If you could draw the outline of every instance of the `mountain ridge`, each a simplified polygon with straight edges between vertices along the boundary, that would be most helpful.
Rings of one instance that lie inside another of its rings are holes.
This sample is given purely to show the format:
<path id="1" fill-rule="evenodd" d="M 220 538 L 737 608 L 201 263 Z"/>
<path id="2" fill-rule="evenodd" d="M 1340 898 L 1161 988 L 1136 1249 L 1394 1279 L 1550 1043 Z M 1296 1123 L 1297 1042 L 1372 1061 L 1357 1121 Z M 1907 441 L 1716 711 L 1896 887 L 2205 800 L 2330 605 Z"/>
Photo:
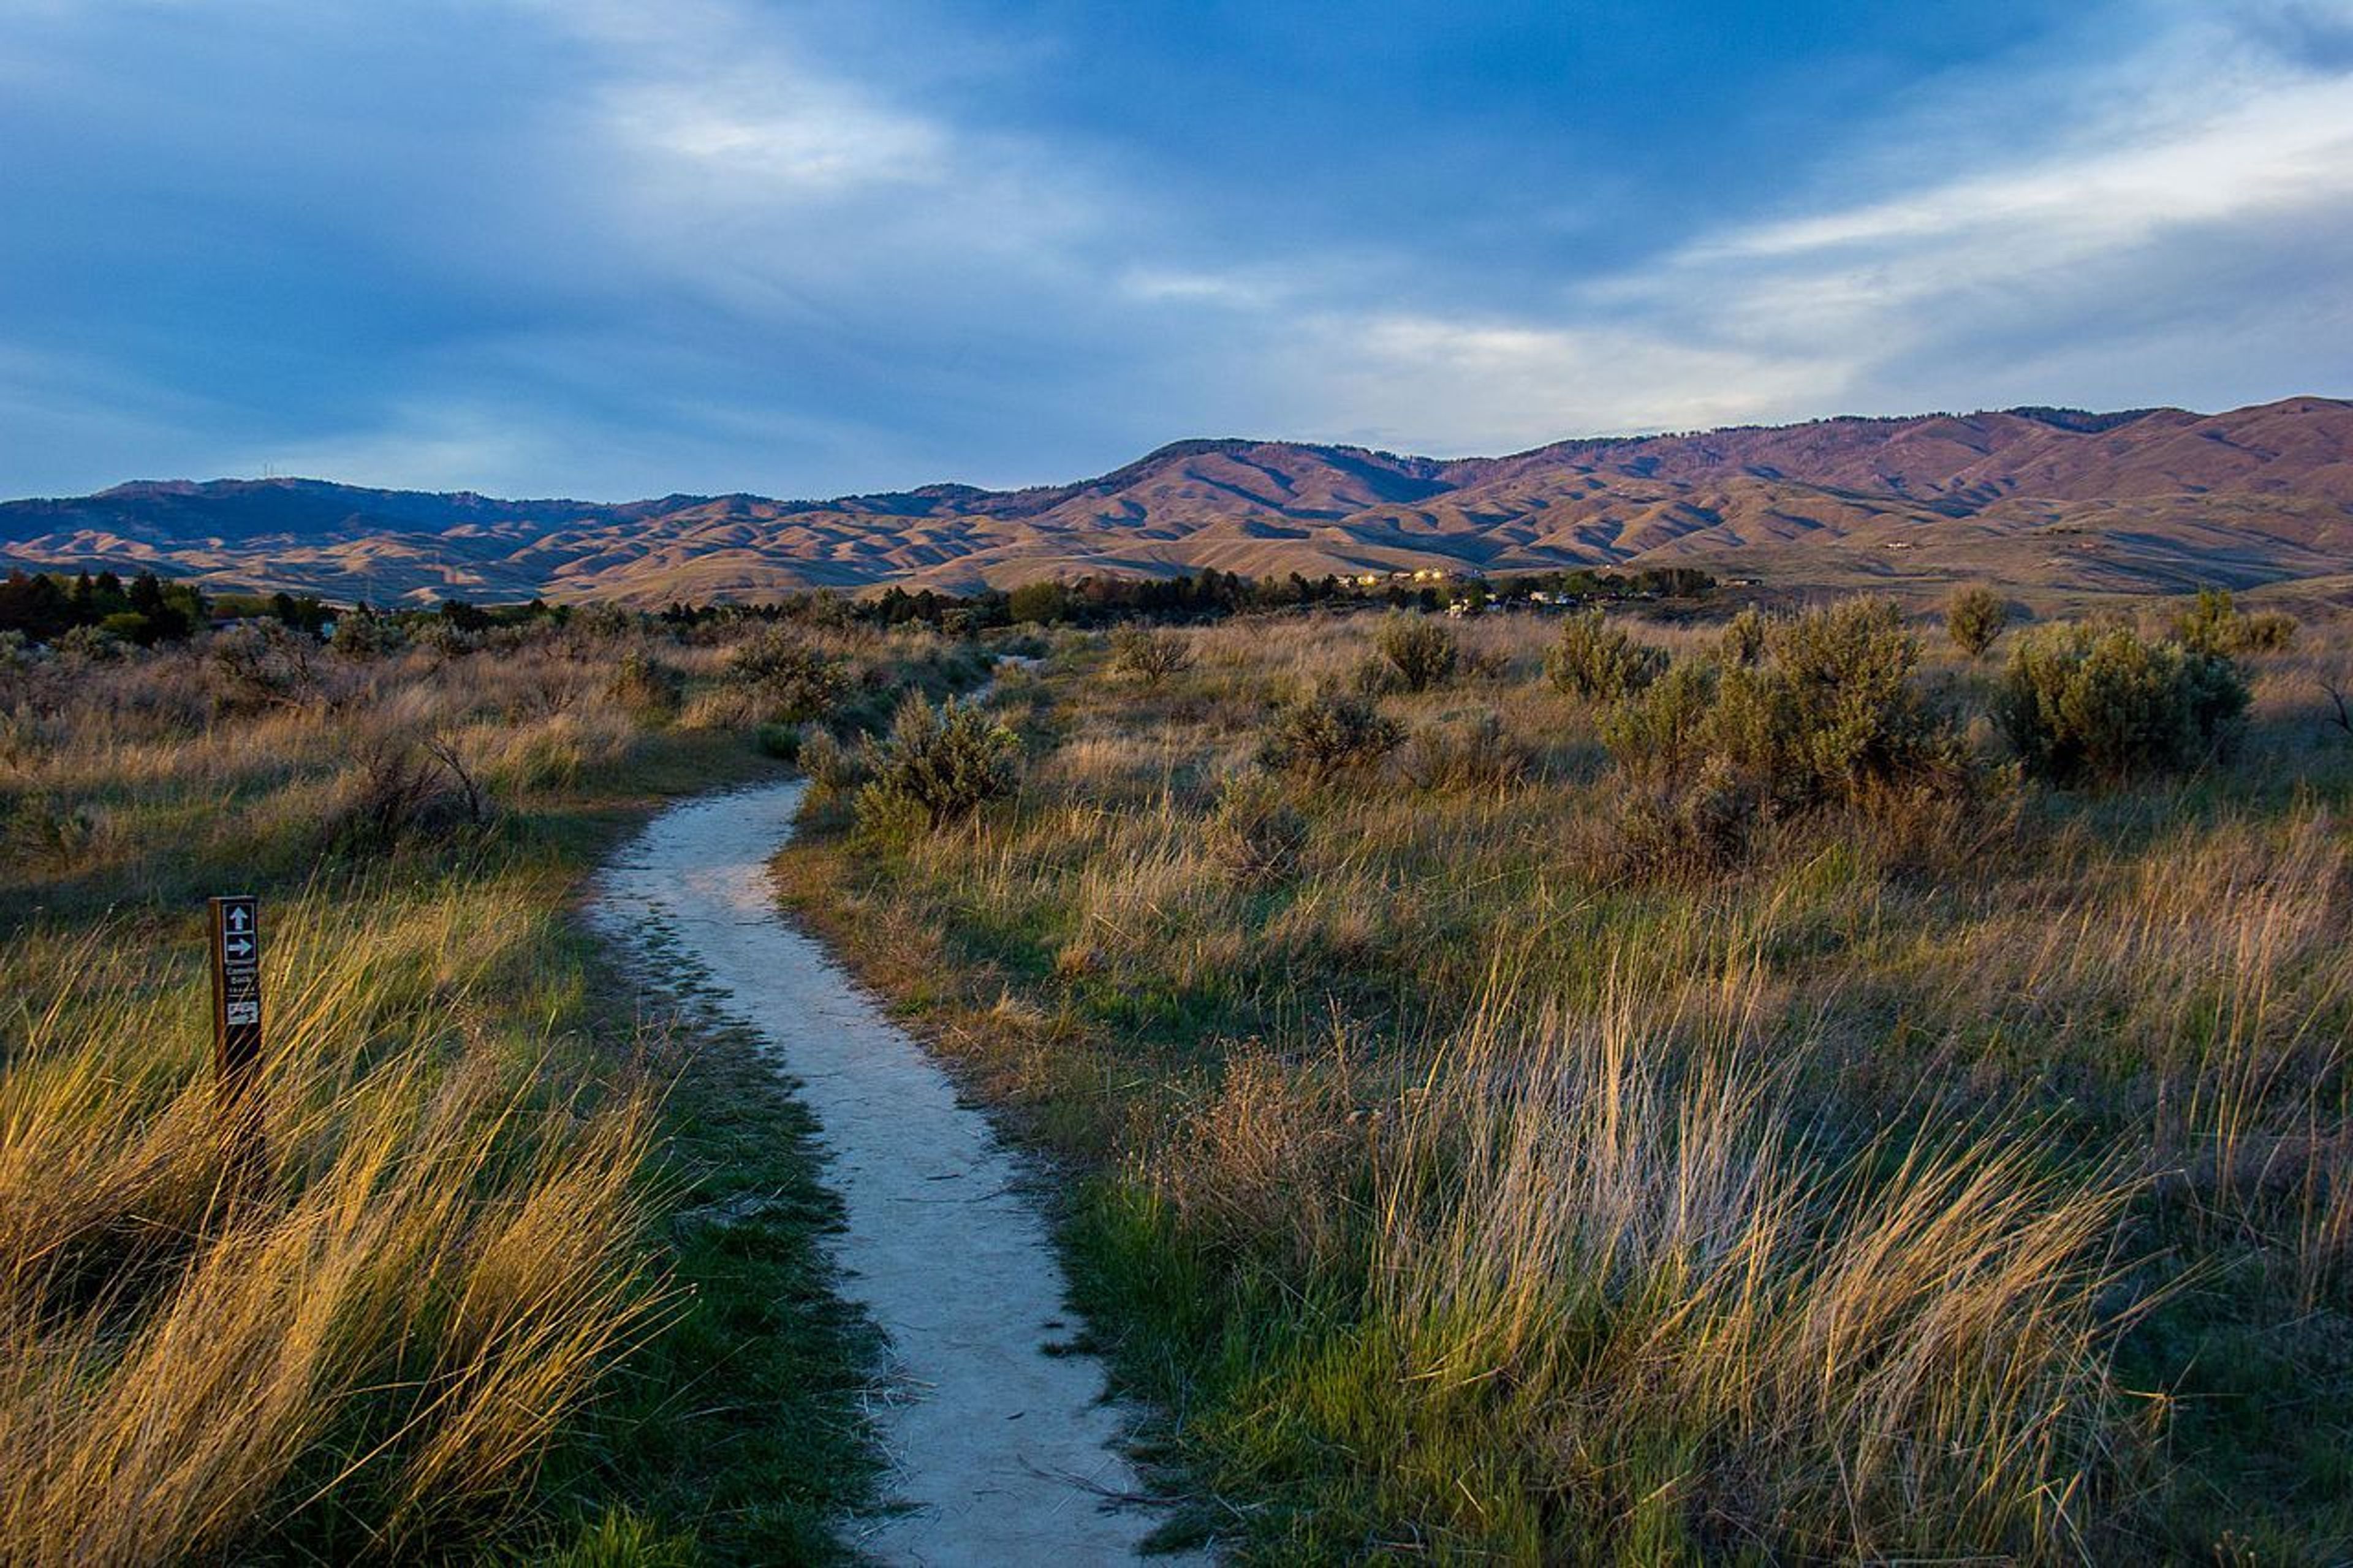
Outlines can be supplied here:
<path id="1" fill-rule="evenodd" d="M 2126 593 L 2341 577 L 2353 570 L 2353 401 L 2303 395 L 2209 416 L 2166 406 L 2104 413 L 2033 405 L 1969 414 L 1835 416 L 1799 424 L 1563 440 L 1498 457 L 1429 458 L 1350 445 L 1217 437 L 1174 441 L 1097 477 L 999 491 L 948 481 L 818 500 L 678 494 L 617 503 L 376 489 L 308 479 L 130 481 L 87 496 L 0 501 L 0 560 L 12 564 L 153 569 L 224 588 L 284 588 L 373 600 L 761 598 L 814 585 L 854 589 L 888 582 L 955 589 L 1093 571 L 1161 575 L 1208 567 L 1260 574 L 1683 564 L 1841 583 L 1966 577 L 2084 593 Z"/>

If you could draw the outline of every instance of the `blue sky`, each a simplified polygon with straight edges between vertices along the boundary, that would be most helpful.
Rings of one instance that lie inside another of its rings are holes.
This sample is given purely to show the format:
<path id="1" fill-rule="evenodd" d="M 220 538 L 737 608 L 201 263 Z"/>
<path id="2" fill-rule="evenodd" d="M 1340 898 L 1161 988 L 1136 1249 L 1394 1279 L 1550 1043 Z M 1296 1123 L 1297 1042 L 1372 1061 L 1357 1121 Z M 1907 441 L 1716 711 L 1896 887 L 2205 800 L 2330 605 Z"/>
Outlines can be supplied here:
<path id="1" fill-rule="evenodd" d="M 2353 0 L 1488 5 L 868 0 L 850 5 L 596 0 L 0 0 L 0 494 L 70 493 L 128 479 L 289 472 L 373 484 L 606 499 L 743 489 L 799 497 L 954 479 L 1008 485 L 1100 472 L 1170 438 L 1245 433 L 1446 454 L 1510 450 L 1569 435 L 2031 402 L 2220 408 L 2300 392 L 2353 394 Z"/>

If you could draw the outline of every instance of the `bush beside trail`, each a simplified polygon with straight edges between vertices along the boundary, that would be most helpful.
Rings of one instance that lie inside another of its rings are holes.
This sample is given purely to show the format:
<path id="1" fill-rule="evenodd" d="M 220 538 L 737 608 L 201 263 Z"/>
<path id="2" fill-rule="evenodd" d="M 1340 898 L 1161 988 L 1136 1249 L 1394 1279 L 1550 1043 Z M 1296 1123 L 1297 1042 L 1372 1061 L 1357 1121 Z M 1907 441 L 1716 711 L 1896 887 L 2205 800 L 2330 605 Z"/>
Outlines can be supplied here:
<path id="1" fill-rule="evenodd" d="M 860 825 L 871 830 L 914 816 L 934 831 L 970 816 L 986 804 L 1012 793 L 1017 780 L 1021 744 L 1012 731 L 976 704 L 951 700 L 934 705 L 915 693 L 907 696 L 886 735 L 873 747 L 866 781 L 855 798 Z"/>
<path id="2" fill-rule="evenodd" d="M 839 662 L 815 647 L 802 635 L 778 626 L 760 630 L 730 652 L 727 669 L 733 679 L 756 694 L 769 721 L 797 722 L 828 717 L 841 701 L 847 682 Z"/>

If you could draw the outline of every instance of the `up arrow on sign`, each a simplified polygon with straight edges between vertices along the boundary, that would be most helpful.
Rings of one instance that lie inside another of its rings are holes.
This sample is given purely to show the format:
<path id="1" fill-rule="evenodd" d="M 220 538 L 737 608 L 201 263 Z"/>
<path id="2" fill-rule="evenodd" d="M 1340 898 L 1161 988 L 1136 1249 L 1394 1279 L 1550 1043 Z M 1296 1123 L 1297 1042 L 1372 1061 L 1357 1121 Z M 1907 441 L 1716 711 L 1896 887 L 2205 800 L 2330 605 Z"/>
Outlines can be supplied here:
<path id="1" fill-rule="evenodd" d="M 247 895 L 215 898 L 210 901 L 211 958 L 216 1089 L 231 1162 L 241 1185 L 263 1170 L 262 1110 L 259 1081 L 262 1052 L 262 1000 L 258 960 L 260 936 L 256 899 Z"/>

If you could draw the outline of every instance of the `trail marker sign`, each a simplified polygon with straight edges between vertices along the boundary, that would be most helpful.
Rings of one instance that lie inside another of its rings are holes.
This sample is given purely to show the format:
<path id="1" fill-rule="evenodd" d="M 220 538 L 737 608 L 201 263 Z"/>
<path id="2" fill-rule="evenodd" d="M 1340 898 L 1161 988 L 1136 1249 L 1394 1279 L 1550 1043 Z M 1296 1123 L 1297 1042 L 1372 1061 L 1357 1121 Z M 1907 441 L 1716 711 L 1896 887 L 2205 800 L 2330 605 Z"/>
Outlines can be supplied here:
<path id="1" fill-rule="evenodd" d="M 249 895 L 216 897 L 210 900 L 210 963 L 214 1005 L 216 1079 L 225 1100 L 231 1102 L 242 1098 L 258 1071 L 262 1047 L 261 994 L 259 973 L 260 938 L 257 900 Z"/>

